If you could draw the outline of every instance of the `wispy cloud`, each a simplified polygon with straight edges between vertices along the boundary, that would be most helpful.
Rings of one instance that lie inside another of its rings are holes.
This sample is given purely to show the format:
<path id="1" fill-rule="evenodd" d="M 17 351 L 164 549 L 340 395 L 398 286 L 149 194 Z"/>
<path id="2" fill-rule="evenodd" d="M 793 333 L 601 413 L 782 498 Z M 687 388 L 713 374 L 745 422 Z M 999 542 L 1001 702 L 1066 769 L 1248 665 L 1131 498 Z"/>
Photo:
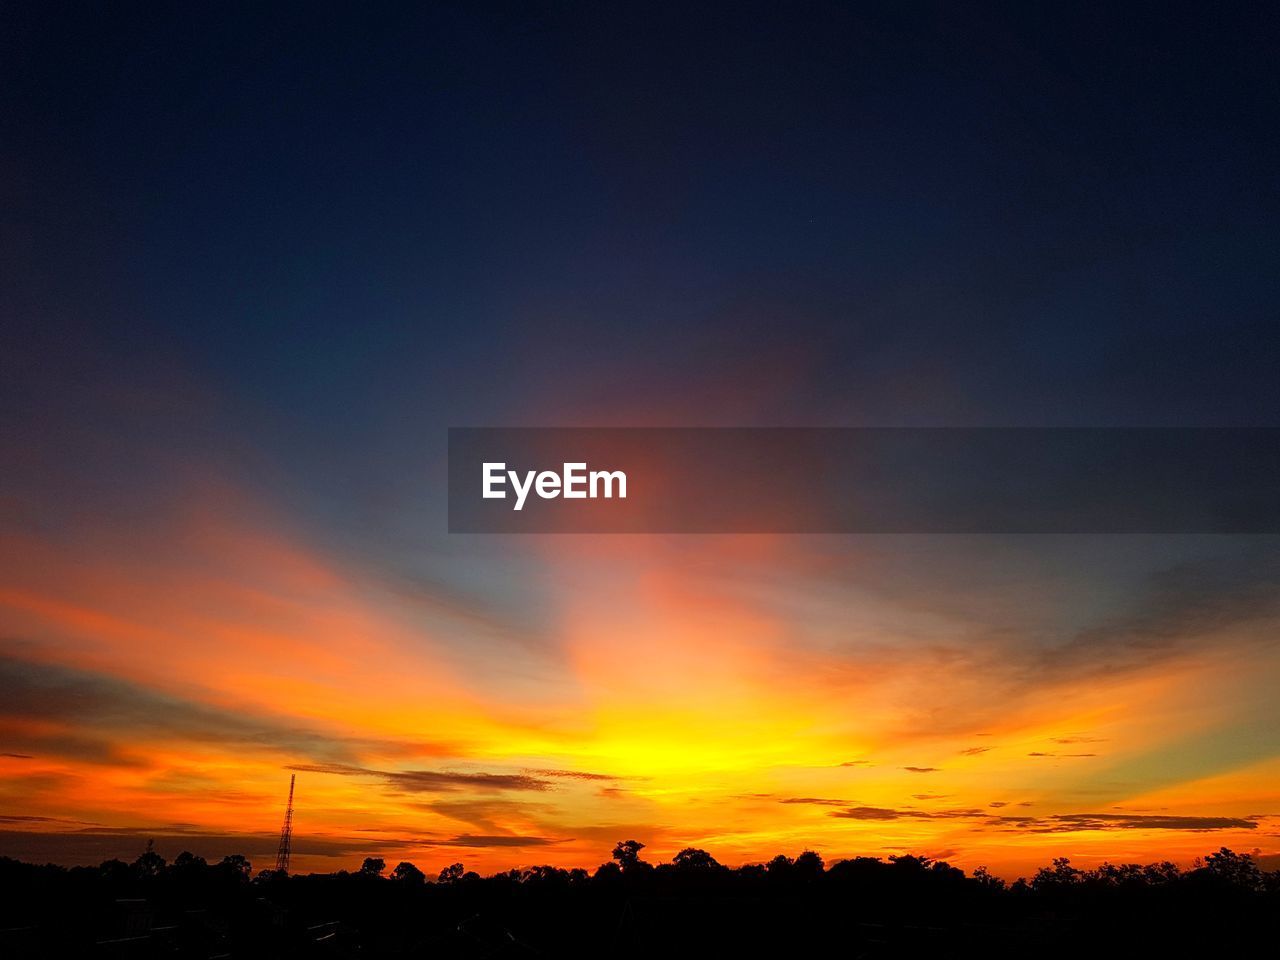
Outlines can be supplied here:
<path id="1" fill-rule="evenodd" d="M 298 771 L 343 776 L 359 776 L 377 778 L 394 787 L 413 792 L 436 793 L 463 790 L 496 791 L 545 791 L 553 788 L 551 781 L 520 773 L 467 772 L 440 770 L 384 770 L 345 764 L 292 764 L 287 769 Z"/>
<path id="2" fill-rule="evenodd" d="M 1099 813 L 1079 813 L 1029 817 L 994 815 L 982 810 L 967 808 L 927 811 L 908 808 L 892 808 L 868 806 L 857 806 L 831 812 L 829 816 L 846 819 L 876 821 L 915 820 L 951 820 L 970 821 L 1022 832 L 1043 833 L 1073 832 L 1091 830 L 1160 830 L 1201 832 L 1221 830 L 1254 830 L 1258 825 L 1255 819 L 1232 817 L 1155 815 Z"/>
<path id="3" fill-rule="evenodd" d="M 511 847 L 515 848 L 537 846 L 546 846 L 571 842 L 569 839 L 559 839 L 536 836 L 498 835 L 478 835 L 462 834 L 446 840 L 432 841 L 424 845 L 486 848 L 501 847 Z"/>
<path id="4" fill-rule="evenodd" d="M 552 788 L 550 781 L 522 774 L 466 773 L 446 771 L 410 770 L 385 772 L 379 774 L 390 784 L 406 790 L 420 792 L 440 792 L 462 790 L 499 791 L 544 791 Z"/>
<path id="5" fill-rule="evenodd" d="M 15 718 L 36 729 L 19 735 L 32 754 L 61 756 L 92 762 L 122 762 L 120 743 L 134 734 L 175 739 L 190 743 L 220 743 L 247 750 L 288 751 L 307 756 L 338 759 L 354 755 L 356 744 L 303 727 L 283 718 L 224 709 L 164 694 L 134 683 L 64 665 L 31 661 L 0 653 L 0 686 L 6 693 L 0 700 L 0 717 Z M 63 733 L 69 727 L 78 734 Z"/>
<path id="6" fill-rule="evenodd" d="M 619 781 L 643 779 L 633 776 L 622 776 L 604 773 L 566 769 L 526 768 L 525 773 L 534 776 L 587 781 Z"/>
<path id="7" fill-rule="evenodd" d="M 783 804 L 805 804 L 827 806 L 844 806 L 849 802 L 843 800 L 826 798 L 806 797 L 794 797 L 792 798 L 785 798 L 778 801 Z"/>
<path id="8" fill-rule="evenodd" d="M 857 806 L 838 811 L 833 811 L 830 816 L 845 819 L 879 821 L 888 821 L 905 819 L 924 820 L 955 819 L 970 819 L 982 816 L 982 811 L 974 810 L 956 810 L 926 811 L 868 806 Z"/>

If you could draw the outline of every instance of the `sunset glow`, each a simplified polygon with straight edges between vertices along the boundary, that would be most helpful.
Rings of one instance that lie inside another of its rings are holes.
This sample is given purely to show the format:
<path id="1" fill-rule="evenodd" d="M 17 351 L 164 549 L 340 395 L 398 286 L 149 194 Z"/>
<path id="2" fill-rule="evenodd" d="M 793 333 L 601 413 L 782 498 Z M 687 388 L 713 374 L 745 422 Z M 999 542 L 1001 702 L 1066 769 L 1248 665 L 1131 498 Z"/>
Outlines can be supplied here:
<path id="1" fill-rule="evenodd" d="M 1197 856 L 1213 843 L 1268 852 L 1280 777 L 1265 742 L 1276 716 L 1268 694 L 1279 677 L 1269 606 L 1185 618 L 1177 609 L 1117 610 L 1076 571 L 1115 554 L 1107 540 L 908 538 L 629 537 L 534 540 L 516 556 L 540 615 L 536 629 L 511 622 L 481 601 L 410 590 L 290 530 L 288 522 L 223 491 L 199 493 L 140 528 L 101 526 L 72 542 L 11 533 L 3 594 L 6 684 L 18 692 L 4 710 L 3 802 L 12 845 L 86 859 L 156 837 L 164 849 L 191 846 L 269 857 L 290 771 L 299 772 L 295 857 L 300 869 L 335 869 L 371 852 L 432 867 L 459 859 L 482 871 L 529 863 L 596 864 L 624 836 L 642 837 L 659 859 L 694 843 L 733 863 L 811 847 L 829 857 L 917 852 L 1014 875 L 1064 851 L 1083 861 Z M 1126 547 L 1130 563 L 1234 565 L 1245 544 L 1218 540 L 1155 541 Z M 1063 555 L 1058 569 L 1026 570 L 1027 553 Z M 1070 633 L 1046 626 L 1077 619 Z M 1196 607 L 1228 600 L 1198 595 Z"/>
<path id="2" fill-rule="evenodd" d="M 704 849 L 724 866 L 816 851 L 828 862 L 913 853 L 1007 879 L 1067 856 L 1075 866 L 1175 860 L 1182 866 L 1224 847 L 1280 869 L 1280 208 L 1275 5 L 5 4 L 0 19 L 0 857 L 43 865 L 133 863 L 151 841 L 169 864 L 182 851 L 274 871 L 292 776 L 292 857 L 279 874 L 358 870 L 366 857 L 484 874 L 538 864 L 596 870 L 628 838 L 661 863 L 686 847 Z M 486 458 L 459 487 L 521 527 L 453 525 L 456 493 L 477 436 L 609 434 L 586 454 L 532 444 Z M 130 924 L 82 930 L 84 944 L 125 936 Z M 103 881 L 101 902 L 153 896 Z M 923 502 L 933 524 L 892 526 Z"/>

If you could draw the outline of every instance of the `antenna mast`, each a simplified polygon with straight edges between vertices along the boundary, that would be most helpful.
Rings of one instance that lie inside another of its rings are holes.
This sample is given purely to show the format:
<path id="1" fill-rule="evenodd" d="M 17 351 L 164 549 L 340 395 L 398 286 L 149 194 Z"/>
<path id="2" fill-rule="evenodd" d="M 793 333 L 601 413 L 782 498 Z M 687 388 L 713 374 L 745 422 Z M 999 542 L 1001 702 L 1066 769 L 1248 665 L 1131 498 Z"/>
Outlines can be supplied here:
<path id="1" fill-rule="evenodd" d="M 288 873 L 291 851 L 294 785 L 296 781 L 296 773 L 291 776 L 288 802 L 281 832 L 275 869 L 277 873 Z"/>

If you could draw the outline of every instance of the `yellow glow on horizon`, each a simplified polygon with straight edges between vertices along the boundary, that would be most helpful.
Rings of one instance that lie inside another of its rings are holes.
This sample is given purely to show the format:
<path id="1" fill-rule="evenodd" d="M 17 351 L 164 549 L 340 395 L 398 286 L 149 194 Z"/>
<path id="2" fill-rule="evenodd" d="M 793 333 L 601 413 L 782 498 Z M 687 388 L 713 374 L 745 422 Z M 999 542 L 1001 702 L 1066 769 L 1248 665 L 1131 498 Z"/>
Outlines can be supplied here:
<path id="1" fill-rule="evenodd" d="M 1088 666 L 1038 677 L 1034 657 L 1015 658 L 1003 644 L 950 639 L 944 618 L 915 618 L 942 637 L 886 628 L 895 618 L 866 599 L 834 605 L 807 634 L 781 577 L 823 572 L 770 538 L 725 538 L 677 552 L 654 539 L 576 541 L 542 555 L 568 585 L 550 613 L 551 637 L 532 650 L 475 627 L 442 627 L 416 607 L 259 525 L 249 533 L 197 513 L 188 532 L 145 552 L 104 533 L 93 549 L 26 541 L 23 564 L 8 564 L 0 604 L 7 636 L 28 638 L 10 656 L 57 673 L 103 714 L 93 723 L 73 700 L 0 720 L 0 735 L 15 743 L 47 744 L 0 758 L 0 815 L 57 817 L 29 829 L 176 830 L 193 838 L 226 833 L 268 850 L 279 824 L 289 771 L 300 765 L 297 814 L 300 843 L 299 869 L 347 867 L 362 843 L 431 868 L 460 858 L 481 871 L 537 862 L 593 866 L 623 837 L 642 839 L 659 860 L 692 843 L 728 862 L 758 860 L 811 847 L 829 857 L 917 852 L 1012 875 L 1063 854 L 1088 860 L 1191 858 L 1223 844 L 1249 849 L 1268 843 L 1264 829 L 1177 830 L 1077 824 L 1054 816 L 1157 810 L 1183 817 L 1251 818 L 1270 813 L 1280 797 L 1280 765 L 1270 756 L 1215 770 L 1189 746 L 1269 709 L 1265 681 L 1278 675 L 1275 652 L 1248 636 L 1222 638 L 1226 650 L 1256 652 L 1250 661 L 1207 645 L 1120 671 L 1091 673 Z M 141 716 L 115 699 L 146 698 Z M 516 837 L 528 845 L 486 845 L 487 839 Z"/>

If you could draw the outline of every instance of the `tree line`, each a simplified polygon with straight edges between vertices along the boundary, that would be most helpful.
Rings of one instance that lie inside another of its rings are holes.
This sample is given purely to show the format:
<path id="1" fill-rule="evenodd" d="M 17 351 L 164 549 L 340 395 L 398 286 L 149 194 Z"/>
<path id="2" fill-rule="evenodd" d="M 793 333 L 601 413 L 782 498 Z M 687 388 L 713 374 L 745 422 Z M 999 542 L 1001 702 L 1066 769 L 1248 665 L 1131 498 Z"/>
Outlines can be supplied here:
<path id="1" fill-rule="evenodd" d="M 853 956 L 939 957 L 981 950 L 989 956 L 1067 956 L 1087 949 L 1097 956 L 1221 950 L 1238 938 L 1278 934 L 1280 871 L 1265 871 L 1253 856 L 1221 848 L 1183 869 L 1169 861 L 1076 868 L 1065 856 L 1010 884 L 981 867 L 970 872 L 925 856 L 855 857 L 827 863 L 811 849 L 733 868 L 719 863 L 709 851 L 689 846 L 662 864 L 648 861 L 641 841 L 625 840 L 615 846 L 610 860 L 593 870 L 537 865 L 482 876 L 458 862 L 429 875 L 412 862 L 366 857 L 358 870 L 292 876 L 265 869 L 255 874 L 247 857 L 233 854 L 213 863 L 186 851 L 169 862 L 150 845 L 134 861 L 110 860 L 94 868 L 35 865 L 0 857 L 0 954 L 16 957 L 57 953 L 199 957 L 507 955 L 587 956 L 719 955 L 768 949 L 846 950 Z"/>

